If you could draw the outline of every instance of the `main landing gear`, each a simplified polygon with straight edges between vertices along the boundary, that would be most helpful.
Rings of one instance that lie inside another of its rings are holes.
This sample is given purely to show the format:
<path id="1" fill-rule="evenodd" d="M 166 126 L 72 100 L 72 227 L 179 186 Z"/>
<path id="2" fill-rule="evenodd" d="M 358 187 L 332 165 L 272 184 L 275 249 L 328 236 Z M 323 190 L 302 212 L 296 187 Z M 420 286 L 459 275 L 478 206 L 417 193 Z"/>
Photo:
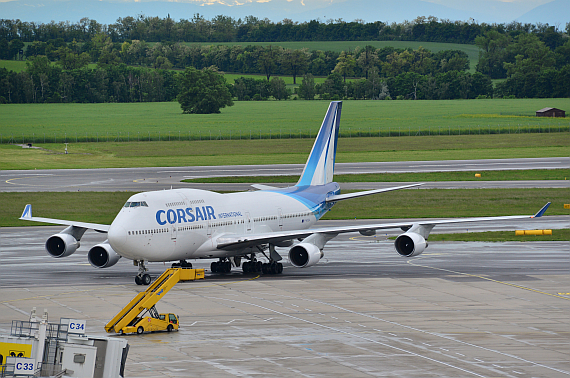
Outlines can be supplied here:
<path id="1" fill-rule="evenodd" d="M 231 268 L 232 266 L 230 261 L 228 260 L 219 260 L 221 261 L 213 262 L 211 264 L 211 269 L 212 273 L 229 273 L 231 272 Z"/>
<path id="2" fill-rule="evenodd" d="M 149 285 L 152 281 L 150 274 L 146 273 L 149 270 L 145 267 L 144 262 L 144 260 L 134 260 L 133 263 L 138 266 L 139 272 L 137 276 L 135 276 L 135 283 L 138 285 Z"/>
<path id="3" fill-rule="evenodd" d="M 192 268 L 192 263 L 188 262 L 185 260 L 180 260 L 180 262 L 178 263 L 174 263 L 170 266 L 173 268 Z"/>
<path id="4" fill-rule="evenodd" d="M 259 261 L 252 261 L 246 262 L 242 264 L 243 274 L 259 274 L 261 273 L 266 274 L 281 274 L 283 271 L 283 264 L 275 261 L 271 261 L 268 263 L 263 263 Z"/>
<path id="5" fill-rule="evenodd" d="M 244 274 L 257 274 L 261 273 L 266 274 L 281 274 L 283 271 L 283 264 L 279 262 L 282 258 L 276 251 L 274 245 L 270 244 L 269 247 L 269 256 L 265 253 L 264 249 L 258 246 L 258 250 L 270 261 L 267 263 L 261 263 L 260 261 L 256 261 L 255 254 L 250 255 L 250 261 L 243 263 L 242 268 Z"/>

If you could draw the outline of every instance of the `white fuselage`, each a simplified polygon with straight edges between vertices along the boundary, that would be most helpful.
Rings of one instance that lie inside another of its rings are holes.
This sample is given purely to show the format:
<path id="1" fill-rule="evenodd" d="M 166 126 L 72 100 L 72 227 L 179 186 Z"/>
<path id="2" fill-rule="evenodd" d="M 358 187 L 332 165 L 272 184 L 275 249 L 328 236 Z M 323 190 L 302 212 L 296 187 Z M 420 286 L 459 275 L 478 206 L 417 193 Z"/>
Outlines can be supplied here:
<path id="1" fill-rule="evenodd" d="M 217 248 L 216 239 L 223 235 L 251 235 L 271 232 L 308 229 L 321 217 L 310 207 L 296 199 L 275 191 L 261 191 L 224 194 L 194 189 L 175 189 L 170 190 L 140 193 L 132 196 L 119 213 L 114 220 L 108 232 L 108 240 L 113 249 L 124 257 L 135 260 L 158 261 L 169 261 L 204 258 L 216 258 L 236 255 L 235 251 L 231 253 Z"/>

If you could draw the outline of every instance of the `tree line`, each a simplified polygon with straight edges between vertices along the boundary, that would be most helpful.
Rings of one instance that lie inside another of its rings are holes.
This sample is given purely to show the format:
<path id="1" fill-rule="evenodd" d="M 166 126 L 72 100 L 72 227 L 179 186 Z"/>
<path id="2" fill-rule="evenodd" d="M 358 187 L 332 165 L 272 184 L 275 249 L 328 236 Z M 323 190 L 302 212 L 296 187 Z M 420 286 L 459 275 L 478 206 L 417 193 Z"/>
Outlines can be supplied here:
<path id="1" fill-rule="evenodd" d="M 475 38 L 491 31 L 513 38 L 520 34 L 535 34 L 545 43 L 562 35 L 563 31 L 547 24 L 536 24 L 515 22 L 500 24 L 476 23 L 473 19 L 468 22 L 447 20 L 434 17 L 418 17 L 411 21 L 387 23 L 381 21 L 367 22 L 360 20 L 348 22 L 341 19 L 324 21 L 314 20 L 299 23 L 288 19 L 276 22 L 251 16 L 237 19 L 223 15 L 219 15 L 209 20 L 196 13 L 193 18 L 176 21 L 169 16 L 165 18 L 140 15 L 135 17 L 130 16 L 118 18 L 115 23 L 106 25 L 88 18 L 83 18 L 78 22 L 62 22 L 39 23 L 8 19 L 0 19 L 0 38 L 9 41 L 18 39 L 24 42 L 40 41 L 45 42 L 61 38 L 66 42 L 87 42 L 92 40 L 95 35 L 102 33 L 108 36 L 114 42 L 141 40 L 157 42 L 270 42 L 297 41 L 365 41 L 369 40 L 390 41 L 394 40 L 409 41 L 421 41 L 471 44 L 475 43 Z M 570 35 L 570 22 L 565 25 L 565 33 Z"/>
<path id="2" fill-rule="evenodd" d="M 201 70 L 213 68 L 213 71 L 234 72 L 245 74 L 263 74 L 266 80 L 238 79 L 234 85 L 228 87 L 233 97 L 241 100 L 288 99 L 292 93 L 278 76 L 291 75 L 296 85 L 298 77 L 303 77 L 303 83 L 296 90 L 301 98 L 312 99 L 316 96 L 325 99 L 438 99 L 508 97 L 570 97 L 570 39 L 566 36 L 549 38 L 546 43 L 534 33 L 519 34 L 513 37 L 491 30 L 474 39 L 481 51 L 475 74 L 469 73 L 469 58 L 462 50 L 445 50 L 434 53 L 421 47 L 417 49 L 376 48 L 369 45 L 350 51 L 341 52 L 301 49 L 285 49 L 277 45 L 262 46 L 188 45 L 182 43 L 162 42 L 150 43 L 140 40 L 114 42 L 106 33 L 97 33 L 87 42 L 67 42 L 62 38 L 46 42 L 34 41 L 25 47 L 21 40 L 0 40 L 0 58 L 27 58 L 27 69 L 19 74 L 0 68 L 0 102 L 19 103 L 44 102 L 118 102 L 173 101 L 180 91 L 180 80 L 173 69 L 191 67 Z M 314 84 L 314 76 L 328 77 L 323 84 Z M 505 79 L 493 88 L 491 78 Z M 97 63 L 97 68 L 88 69 L 88 63 Z"/>

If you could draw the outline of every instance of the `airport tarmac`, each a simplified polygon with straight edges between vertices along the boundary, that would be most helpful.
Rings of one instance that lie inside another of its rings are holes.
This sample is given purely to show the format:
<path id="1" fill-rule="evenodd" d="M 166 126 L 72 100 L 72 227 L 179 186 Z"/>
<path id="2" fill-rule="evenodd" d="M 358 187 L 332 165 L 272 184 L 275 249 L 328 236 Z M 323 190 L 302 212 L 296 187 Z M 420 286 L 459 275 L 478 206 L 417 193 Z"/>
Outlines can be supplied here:
<path id="1" fill-rule="evenodd" d="M 191 178 L 230 176 L 255 176 L 300 175 L 304 166 L 300 164 L 287 164 L 285 165 L 257 165 L 170 167 L 91 169 L 29 170 L 0 171 L 0 192 L 70 191 L 146 191 L 185 187 L 204 188 L 208 187 L 214 190 L 247 190 L 248 184 L 229 184 L 213 185 L 180 183 L 181 180 Z M 356 163 L 335 163 L 335 174 L 383 173 L 452 171 L 518 170 L 523 169 L 558 169 L 570 167 L 570 157 L 554 158 L 502 159 L 441 161 L 374 162 Z M 564 181 L 483 183 L 477 181 L 469 183 L 430 183 L 430 187 L 447 188 L 516 187 L 569 187 Z M 393 185 L 393 183 L 353 183 L 345 189 L 380 188 Z"/>
<path id="2" fill-rule="evenodd" d="M 482 243 L 432 242 L 424 254 L 412 259 L 399 258 L 385 234 L 373 238 L 348 233 L 334 239 L 325 246 L 325 257 L 314 268 L 296 269 L 287 264 L 282 276 L 245 276 L 237 270 L 229 275 L 206 275 L 206 280 L 177 284 L 157 306 L 160 312 L 175 312 L 181 317 L 180 332 L 125 336 L 131 345 L 125 377 L 263 377 L 568 377 L 570 373 L 570 277 L 569 242 L 534 242 Z M 136 268 L 128 261 L 121 261 L 112 268 L 99 270 L 88 265 L 85 254 L 90 246 L 104 239 L 104 235 L 89 231 L 85 234 L 80 251 L 64 259 L 50 258 L 43 248 L 46 238 L 62 227 L 0 228 L 0 333 L 8 333 L 11 319 L 26 320 L 31 307 L 48 308 L 51 322 L 63 317 L 87 319 L 88 334 L 102 334 L 104 324 L 142 288 L 132 283 Z M 568 228 L 570 217 L 544 217 L 533 221 L 537 228 Z M 165 267 L 164 263 L 149 264 L 152 273 L 159 274 Z M 478 232 L 488 228 L 497 229 L 497 224 L 477 225 Z M 456 232 L 465 230 L 436 227 L 433 231 Z M 527 226 L 531 220 L 523 220 L 510 227 Z M 194 267 L 208 267 L 208 261 L 197 261 Z"/>

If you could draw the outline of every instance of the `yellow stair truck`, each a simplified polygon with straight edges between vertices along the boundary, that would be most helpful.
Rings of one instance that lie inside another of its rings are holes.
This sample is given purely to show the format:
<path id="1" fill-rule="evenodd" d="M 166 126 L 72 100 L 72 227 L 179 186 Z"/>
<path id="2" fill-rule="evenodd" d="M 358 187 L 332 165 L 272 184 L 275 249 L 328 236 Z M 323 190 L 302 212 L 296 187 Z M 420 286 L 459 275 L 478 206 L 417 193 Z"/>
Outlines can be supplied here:
<path id="1" fill-rule="evenodd" d="M 145 332 L 166 331 L 170 332 L 179 328 L 179 318 L 174 314 L 159 314 L 155 307 L 156 303 L 163 298 L 166 293 L 180 281 L 188 281 L 204 278 L 204 269 L 170 268 L 165 271 L 159 278 L 143 292 L 138 294 L 109 322 L 105 326 L 105 330 L 109 333 L 134 333 L 141 334 Z"/>

